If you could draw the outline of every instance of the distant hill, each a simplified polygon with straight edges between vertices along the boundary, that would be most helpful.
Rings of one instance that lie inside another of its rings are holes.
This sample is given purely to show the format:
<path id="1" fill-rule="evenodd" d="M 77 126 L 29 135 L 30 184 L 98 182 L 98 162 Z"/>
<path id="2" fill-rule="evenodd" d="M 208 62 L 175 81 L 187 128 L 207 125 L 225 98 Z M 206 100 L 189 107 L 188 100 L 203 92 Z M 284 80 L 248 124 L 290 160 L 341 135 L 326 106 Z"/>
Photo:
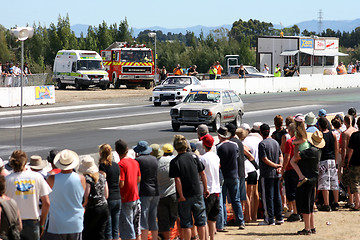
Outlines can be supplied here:
<path id="1" fill-rule="evenodd" d="M 222 27 L 226 28 L 230 30 L 233 24 L 225 24 L 220 26 L 210 27 L 199 25 L 190 27 L 182 28 L 165 28 L 158 26 L 151 27 L 145 28 L 132 28 L 134 37 L 137 37 L 140 32 L 146 30 L 159 30 L 166 34 L 169 32 L 174 33 L 179 33 L 186 34 L 187 31 L 193 32 L 198 37 L 203 30 L 204 36 L 207 36 L 211 30 L 217 29 Z M 342 31 L 350 32 L 360 25 L 360 18 L 353 20 L 323 20 L 322 29 L 323 31 L 329 28 L 335 31 L 341 30 L 339 31 L 344 32 Z M 306 29 L 310 31 L 318 32 L 318 20 L 310 20 L 308 21 L 304 21 L 296 24 L 300 28 L 301 32 Z M 85 37 L 89 26 L 90 25 L 78 24 L 71 26 L 71 28 L 79 38 L 82 31 Z M 280 25 L 274 24 L 274 29 L 280 29 Z M 294 26 L 292 25 L 287 27 Z"/>
<path id="2" fill-rule="evenodd" d="M 335 32 L 339 30 L 342 32 L 344 31 L 349 32 L 353 31 L 356 28 L 360 26 L 360 18 L 353 20 L 323 20 L 322 25 L 322 31 L 327 30 L 325 29 L 329 28 L 335 31 Z M 310 21 L 304 21 L 297 24 L 301 31 L 301 32 L 306 29 L 306 30 L 311 31 L 318 32 L 318 21 L 316 20 L 312 20 Z"/>

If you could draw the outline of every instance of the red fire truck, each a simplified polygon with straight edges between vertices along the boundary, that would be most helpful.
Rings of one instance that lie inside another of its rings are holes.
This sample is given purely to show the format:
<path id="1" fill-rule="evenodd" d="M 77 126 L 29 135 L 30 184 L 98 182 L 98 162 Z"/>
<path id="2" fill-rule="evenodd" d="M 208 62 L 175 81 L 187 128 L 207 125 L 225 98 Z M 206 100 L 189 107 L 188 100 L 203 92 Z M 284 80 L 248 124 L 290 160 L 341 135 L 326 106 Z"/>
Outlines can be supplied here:
<path id="1" fill-rule="evenodd" d="M 108 73 L 109 77 L 109 82 L 113 84 L 115 88 L 119 88 L 121 85 L 125 85 L 129 88 L 135 88 L 138 86 L 142 86 L 148 89 L 154 86 L 154 82 L 155 70 L 153 54 L 151 49 L 139 44 L 131 45 L 125 42 L 114 42 L 105 50 L 101 50 L 101 56 L 103 60 L 105 68 Z"/>

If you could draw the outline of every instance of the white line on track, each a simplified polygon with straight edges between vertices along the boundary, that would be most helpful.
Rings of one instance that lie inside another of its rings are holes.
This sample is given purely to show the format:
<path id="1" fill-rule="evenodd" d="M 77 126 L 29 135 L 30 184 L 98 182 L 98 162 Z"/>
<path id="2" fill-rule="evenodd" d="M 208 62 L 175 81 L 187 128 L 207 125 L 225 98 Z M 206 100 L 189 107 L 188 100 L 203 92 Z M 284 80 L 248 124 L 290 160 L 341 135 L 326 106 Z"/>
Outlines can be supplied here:
<path id="1" fill-rule="evenodd" d="M 254 111 L 248 112 L 245 111 L 244 116 L 248 117 L 249 116 L 256 116 L 262 114 L 269 114 L 274 113 L 278 114 L 280 112 L 287 111 L 285 112 L 297 110 L 297 113 L 301 113 L 302 110 L 312 108 L 324 108 L 327 106 L 321 105 L 302 105 L 300 106 L 288 107 L 272 109 L 267 109 Z"/>
<path id="2" fill-rule="evenodd" d="M 159 121 L 161 122 L 157 122 L 138 124 L 128 125 L 115 127 L 101 128 L 101 130 L 125 130 L 129 129 L 134 130 L 143 130 L 148 129 L 155 128 L 159 126 L 162 126 L 171 127 L 171 121 Z"/>
<path id="3" fill-rule="evenodd" d="M 103 117 L 105 116 L 99 117 L 80 119 L 72 119 L 61 121 L 45 122 L 30 124 L 26 124 L 26 122 L 23 126 L 24 128 L 31 127 L 47 126 L 52 125 L 62 124 L 71 123 L 75 123 L 89 121 L 105 120 L 110 119 L 121 118 L 128 117 L 141 116 L 159 114 L 168 112 L 168 110 L 164 111 L 162 111 L 143 113 L 128 114 L 124 115 L 114 116 Z M 14 129 L 19 128 L 19 125 L 15 124 L 17 125 L 6 125 L 0 126 L 1 128 L 10 129 Z"/>
<path id="4" fill-rule="evenodd" d="M 117 106 L 125 105 L 120 103 L 121 104 L 93 104 L 83 105 L 69 106 L 55 107 L 43 108 L 29 109 L 23 110 L 23 114 L 30 113 L 38 113 L 56 111 L 69 110 L 73 110 L 91 108 Z M 18 115 L 20 114 L 20 110 L 12 110 L 14 111 L 9 110 L 11 111 L 6 111 L 0 112 L 0 116 L 14 115 Z"/>

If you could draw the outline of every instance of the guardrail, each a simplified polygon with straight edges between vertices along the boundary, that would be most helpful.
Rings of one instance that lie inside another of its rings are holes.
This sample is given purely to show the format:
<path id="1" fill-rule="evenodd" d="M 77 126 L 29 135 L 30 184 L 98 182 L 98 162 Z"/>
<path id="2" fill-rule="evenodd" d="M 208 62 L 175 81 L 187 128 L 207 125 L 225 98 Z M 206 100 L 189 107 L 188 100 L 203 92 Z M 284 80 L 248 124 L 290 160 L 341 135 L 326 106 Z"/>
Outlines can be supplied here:
<path id="1" fill-rule="evenodd" d="M 202 83 L 208 87 L 225 88 L 233 89 L 235 91 L 239 94 L 267 93 L 274 92 L 279 92 L 300 91 L 300 89 L 316 90 L 320 89 L 343 88 L 360 87 L 360 73 L 354 73 L 356 74 L 340 75 L 329 75 L 315 74 L 311 75 L 305 74 L 295 77 L 280 77 L 258 78 L 231 79 L 224 77 L 223 79 L 215 80 L 203 80 Z"/>
<path id="2" fill-rule="evenodd" d="M 48 73 L 44 73 L 40 74 L 35 74 L 24 76 L 23 77 L 23 86 L 38 86 L 45 85 Z M 6 76 L 1 76 L 0 79 L 0 87 L 20 87 L 21 83 L 21 76 L 12 76 L 4 77 Z"/>

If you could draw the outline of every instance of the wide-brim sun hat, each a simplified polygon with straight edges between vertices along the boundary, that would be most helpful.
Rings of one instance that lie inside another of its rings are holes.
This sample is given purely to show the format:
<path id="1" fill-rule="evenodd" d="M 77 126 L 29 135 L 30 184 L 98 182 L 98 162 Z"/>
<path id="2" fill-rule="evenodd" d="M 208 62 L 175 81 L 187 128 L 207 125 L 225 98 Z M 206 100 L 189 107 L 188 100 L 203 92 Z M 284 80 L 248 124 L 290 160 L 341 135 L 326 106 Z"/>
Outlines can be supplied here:
<path id="1" fill-rule="evenodd" d="M 76 168 L 79 164 L 79 157 L 77 153 L 71 150 L 66 149 L 64 150 L 63 150 L 56 155 L 54 159 L 54 165 L 58 168 L 62 170 L 68 170 Z"/>
<path id="2" fill-rule="evenodd" d="M 307 140 L 313 145 L 318 148 L 323 148 L 325 145 L 325 140 L 323 138 L 323 133 L 320 131 L 316 131 L 313 133 L 307 133 Z"/>
<path id="3" fill-rule="evenodd" d="M 35 155 L 34 155 L 30 157 L 30 163 L 28 165 L 30 168 L 38 170 L 44 169 L 47 165 L 47 161 L 46 160 L 42 160 L 41 156 Z"/>
<path id="4" fill-rule="evenodd" d="M 217 133 L 220 137 L 225 138 L 230 138 L 231 134 L 226 127 L 221 126 L 217 131 Z"/>
<path id="5" fill-rule="evenodd" d="M 98 172 L 99 172 L 99 170 L 95 163 L 94 158 L 89 155 L 84 155 L 86 156 L 82 156 L 80 160 L 80 165 L 78 170 L 80 173 L 87 174 L 92 174 Z"/>
<path id="6" fill-rule="evenodd" d="M 162 149 L 161 150 L 160 145 L 156 144 L 151 144 L 150 146 L 152 149 L 151 155 L 156 157 L 158 159 L 162 157 L 164 153 Z"/>
<path id="7" fill-rule="evenodd" d="M 149 145 L 147 141 L 139 141 L 136 146 L 133 147 L 133 150 L 137 153 L 141 155 L 147 155 L 151 153 L 152 152 L 152 148 Z"/>
<path id="8" fill-rule="evenodd" d="M 303 114 L 299 113 L 295 115 L 294 120 L 294 121 L 299 122 L 305 122 L 305 118 Z"/>
<path id="9" fill-rule="evenodd" d="M 310 125 L 308 126 L 312 126 L 316 124 L 317 122 L 317 120 L 315 114 L 313 112 L 309 112 L 309 113 L 305 115 L 305 124 Z"/>

